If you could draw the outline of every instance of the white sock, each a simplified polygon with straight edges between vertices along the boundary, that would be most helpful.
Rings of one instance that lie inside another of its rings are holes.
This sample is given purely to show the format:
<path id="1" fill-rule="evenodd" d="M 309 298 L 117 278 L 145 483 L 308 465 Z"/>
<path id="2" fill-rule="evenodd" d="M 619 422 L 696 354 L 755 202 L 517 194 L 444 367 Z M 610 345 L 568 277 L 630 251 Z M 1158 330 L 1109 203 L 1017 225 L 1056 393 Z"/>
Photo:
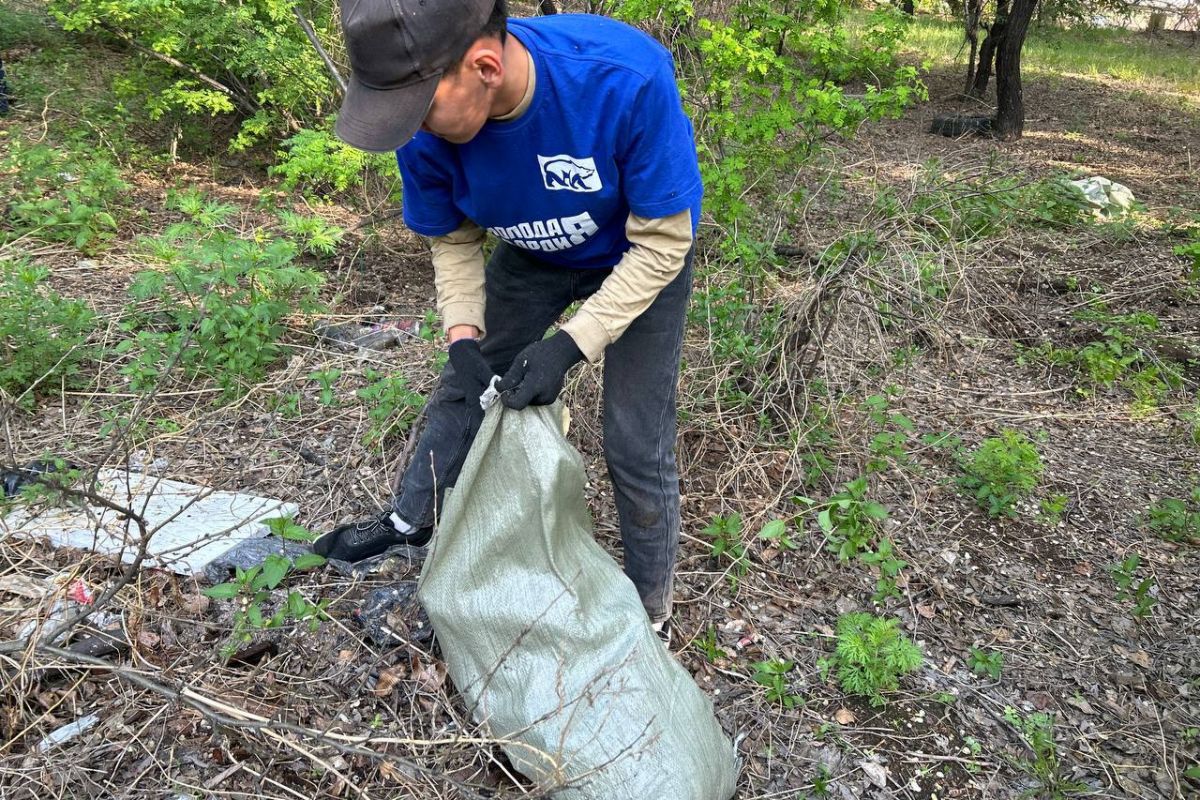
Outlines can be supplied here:
<path id="1" fill-rule="evenodd" d="M 389 520 L 397 532 L 401 534 L 408 534 L 413 530 L 413 526 L 401 518 L 394 510 L 389 517 Z"/>

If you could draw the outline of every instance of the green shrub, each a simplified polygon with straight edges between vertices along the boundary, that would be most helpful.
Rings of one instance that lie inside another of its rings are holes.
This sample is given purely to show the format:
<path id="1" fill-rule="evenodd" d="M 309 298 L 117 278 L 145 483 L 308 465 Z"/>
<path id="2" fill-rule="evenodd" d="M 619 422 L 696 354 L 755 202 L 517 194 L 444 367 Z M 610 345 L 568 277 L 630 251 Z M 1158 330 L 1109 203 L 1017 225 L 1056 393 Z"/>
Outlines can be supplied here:
<path id="1" fill-rule="evenodd" d="M 62 384 L 75 385 L 79 376 L 80 366 L 91 358 L 91 350 L 85 343 L 94 326 L 95 316 L 84 302 L 65 299 L 42 285 L 49 274 L 48 270 L 25 261 L 0 261 L 0 390 L 17 397 L 38 383 L 46 390 L 58 390 Z"/>
<path id="2" fill-rule="evenodd" d="M 228 115 L 241 115 L 241 129 L 231 146 L 242 149 L 278 131 L 296 129 L 297 123 L 320 120 L 330 109 L 335 99 L 332 81 L 322 61 L 295 20 L 292 3 L 281 0 L 243 0 L 235 4 L 216 0 L 51 0 L 50 11 L 65 30 L 106 34 L 139 47 L 141 63 L 125 76 L 125 95 L 141 97 L 151 118 Z M 336 52 L 340 42 L 335 2 L 303 3 L 302 11 L 324 43 Z M 175 67 L 149 54 L 155 52 L 184 66 Z"/>
<path id="3" fill-rule="evenodd" d="M 282 187 L 288 190 L 299 189 L 307 193 L 323 196 L 339 193 L 363 184 L 366 173 L 372 171 L 388 177 L 394 182 L 398 182 L 398 169 L 392 155 L 371 154 L 349 146 L 338 140 L 327 128 L 305 129 L 284 140 L 276 154 L 280 161 L 269 169 L 270 174 L 281 178 Z"/>
<path id="4" fill-rule="evenodd" d="M 921 651 L 916 645 L 901 637 L 899 630 L 899 620 L 881 618 L 865 613 L 851 613 L 842 616 L 838 621 L 836 650 L 833 656 L 823 662 L 823 669 L 835 669 L 841 689 L 850 694 L 866 697 L 873 706 L 884 706 L 883 693 L 896 690 L 902 677 L 918 669 L 923 661 Z"/>
<path id="5" fill-rule="evenodd" d="M 226 223 L 235 209 L 187 192 L 170 200 L 173 206 L 187 215 L 188 220 L 169 226 L 161 235 L 142 241 L 148 257 L 160 263 L 159 268 L 138 273 L 129 293 L 139 304 L 152 301 L 156 314 L 134 307 L 124 328 L 133 335 L 116 346 L 115 353 L 128 357 L 121 370 L 137 391 L 149 389 L 176 366 L 188 374 L 214 378 L 227 395 L 245 390 L 261 379 L 266 369 L 282 355 L 283 319 L 296 310 L 316 310 L 316 292 L 322 281 L 320 274 L 295 266 L 296 245 L 259 230 L 243 237 Z"/>
<path id="6" fill-rule="evenodd" d="M 127 185 L 121 180 L 115 166 L 101 155 L 90 152 L 86 158 L 72 156 L 63 151 L 44 145 L 28 147 L 16 143 L 0 163 L 0 186 L 8 196 L 8 212 L 0 232 L 0 243 L 27 234 L 44 240 L 66 242 L 83 251 L 91 251 L 113 238 L 118 227 L 114 212 Z"/>
<path id="7" fill-rule="evenodd" d="M 959 485 L 970 493 L 981 507 L 992 517 L 1016 515 L 1016 502 L 1030 495 L 1040 482 L 1043 471 L 1041 458 L 1033 442 L 1017 431 L 1005 430 L 1000 436 L 986 439 L 973 451 L 962 458 L 962 468 L 965 474 L 959 478 Z"/>

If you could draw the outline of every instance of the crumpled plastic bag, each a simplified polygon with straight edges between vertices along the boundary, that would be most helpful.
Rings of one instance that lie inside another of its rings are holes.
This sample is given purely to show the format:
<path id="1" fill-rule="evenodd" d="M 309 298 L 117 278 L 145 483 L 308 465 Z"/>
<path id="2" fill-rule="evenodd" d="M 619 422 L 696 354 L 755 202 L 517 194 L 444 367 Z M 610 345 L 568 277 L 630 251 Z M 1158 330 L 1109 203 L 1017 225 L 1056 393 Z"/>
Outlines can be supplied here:
<path id="1" fill-rule="evenodd" d="M 714 716 L 712 703 L 653 633 L 634 586 L 594 539 L 583 492 L 585 476 L 581 458 L 561 434 L 559 405 L 512 411 L 497 403 L 488 411 L 456 484 L 448 497 L 419 582 L 419 599 L 427 610 L 451 677 L 473 716 L 502 746 L 513 766 L 555 797 L 575 800 L 726 800 L 734 793 L 737 771 L 733 747 Z"/>
<path id="2" fill-rule="evenodd" d="M 1131 210 L 1135 202 L 1134 195 L 1128 187 L 1101 176 L 1094 176 L 1069 182 L 1083 194 L 1088 205 L 1097 216 L 1106 217 L 1119 216 Z"/>

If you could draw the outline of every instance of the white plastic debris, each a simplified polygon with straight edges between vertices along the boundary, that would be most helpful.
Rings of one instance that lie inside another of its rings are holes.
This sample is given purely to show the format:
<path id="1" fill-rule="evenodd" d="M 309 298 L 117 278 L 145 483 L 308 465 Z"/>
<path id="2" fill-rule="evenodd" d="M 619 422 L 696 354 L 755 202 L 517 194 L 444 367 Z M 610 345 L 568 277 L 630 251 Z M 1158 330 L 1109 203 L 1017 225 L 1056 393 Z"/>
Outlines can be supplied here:
<path id="1" fill-rule="evenodd" d="M 217 491 L 193 484 L 119 470 L 102 470 L 98 475 L 96 492 L 117 506 L 134 510 L 145 518 L 150 537 L 143 565 L 166 568 L 182 575 L 194 575 L 242 541 L 268 535 L 265 519 L 296 515 L 297 504 L 237 492 Z M 109 508 L 94 504 L 84 508 L 45 509 L 36 513 L 22 506 L 0 520 L 0 540 L 7 533 L 19 538 L 46 538 L 54 547 L 70 547 L 119 556 L 127 564 L 137 556 L 142 533 L 134 521 Z"/>
<path id="2" fill-rule="evenodd" d="M 99 720 L 99 716 L 95 714 L 90 714 L 55 730 L 42 739 L 36 747 L 37 752 L 43 753 L 55 746 L 65 743 L 94 726 Z"/>
<path id="3" fill-rule="evenodd" d="M 1069 182 L 1081 191 L 1088 204 L 1097 216 L 1106 217 L 1120 216 L 1131 210 L 1135 201 L 1132 191 L 1124 185 L 1100 176 L 1094 176 Z"/>

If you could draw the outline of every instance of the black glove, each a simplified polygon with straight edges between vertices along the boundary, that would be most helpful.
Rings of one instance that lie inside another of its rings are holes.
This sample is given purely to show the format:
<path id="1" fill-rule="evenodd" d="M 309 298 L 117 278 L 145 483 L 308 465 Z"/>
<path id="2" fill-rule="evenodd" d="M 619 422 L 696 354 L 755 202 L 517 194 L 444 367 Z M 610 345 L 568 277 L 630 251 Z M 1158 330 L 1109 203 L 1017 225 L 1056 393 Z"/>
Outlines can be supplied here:
<path id="1" fill-rule="evenodd" d="M 507 408 L 522 409 L 529 405 L 545 405 L 553 402 L 562 390 L 567 371 L 585 357 L 568 333 L 560 330 L 552 336 L 529 345 L 517 355 L 509 370 L 496 385 Z"/>
<path id="2" fill-rule="evenodd" d="M 461 339 L 449 345 L 448 354 L 454 373 L 450 383 L 455 388 L 463 392 L 468 401 L 477 405 L 480 397 L 488 387 L 494 373 L 481 352 L 478 339 Z"/>

